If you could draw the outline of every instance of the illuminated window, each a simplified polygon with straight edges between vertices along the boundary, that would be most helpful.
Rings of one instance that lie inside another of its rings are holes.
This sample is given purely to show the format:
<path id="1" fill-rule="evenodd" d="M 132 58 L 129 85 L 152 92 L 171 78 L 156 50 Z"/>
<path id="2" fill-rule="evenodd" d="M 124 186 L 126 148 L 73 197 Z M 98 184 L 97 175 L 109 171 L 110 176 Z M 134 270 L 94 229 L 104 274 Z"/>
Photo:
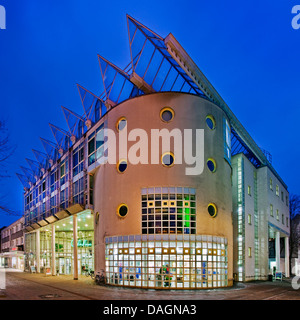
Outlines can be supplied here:
<path id="1" fill-rule="evenodd" d="M 280 210 L 276 209 L 276 218 L 279 222 L 279 211 Z"/>
<path id="2" fill-rule="evenodd" d="M 83 171 L 84 165 L 84 147 L 82 143 L 81 145 L 74 149 L 73 152 L 73 176 L 75 176 L 81 172 Z"/>
<path id="3" fill-rule="evenodd" d="M 196 200 L 195 189 L 191 188 L 175 187 L 157 187 L 153 188 L 142 189 L 141 203 L 142 213 L 142 234 L 196 234 Z"/>
<path id="4" fill-rule="evenodd" d="M 229 122 L 224 118 L 223 121 L 223 130 L 224 148 L 224 157 L 230 164 L 231 162 L 231 131 Z"/>
<path id="5" fill-rule="evenodd" d="M 271 177 L 270 180 L 270 184 L 269 185 L 271 190 L 273 190 L 273 182 Z"/>
<path id="6" fill-rule="evenodd" d="M 248 195 L 252 196 L 251 195 L 251 186 L 248 185 Z"/>
<path id="7" fill-rule="evenodd" d="M 161 120 L 165 122 L 169 122 L 173 120 L 174 116 L 174 110 L 168 107 L 163 108 L 160 112 L 160 116 Z"/>
<path id="8" fill-rule="evenodd" d="M 99 162 L 104 156 L 104 124 L 101 124 L 93 133 L 89 135 L 88 140 L 88 165 L 90 165 L 97 161 Z"/>
<path id="9" fill-rule="evenodd" d="M 252 248 L 250 247 L 248 247 L 248 257 L 252 257 Z"/>
<path id="10" fill-rule="evenodd" d="M 252 218 L 251 214 L 248 214 L 248 224 L 251 225 L 252 223 Z"/>
<path id="11" fill-rule="evenodd" d="M 227 242 L 226 238 L 206 235 L 127 235 L 126 236 L 108 237 L 105 238 L 105 255 L 106 261 L 105 272 L 107 284 L 121 286 L 147 288 L 181 289 L 214 288 L 227 286 L 228 282 L 227 267 Z"/>
<path id="12" fill-rule="evenodd" d="M 84 178 L 82 177 L 73 183 L 73 203 L 77 203 L 84 204 Z"/>
<path id="13" fill-rule="evenodd" d="M 280 186 L 276 185 L 276 195 L 279 196 L 279 187 Z"/>
<path id="14" fill-rule="evenodd" d="M 273 206 L 274 205 L 270 204 L 270 216 L 274 217 L 272 216 L 274 216 L 273 213 Z"/>

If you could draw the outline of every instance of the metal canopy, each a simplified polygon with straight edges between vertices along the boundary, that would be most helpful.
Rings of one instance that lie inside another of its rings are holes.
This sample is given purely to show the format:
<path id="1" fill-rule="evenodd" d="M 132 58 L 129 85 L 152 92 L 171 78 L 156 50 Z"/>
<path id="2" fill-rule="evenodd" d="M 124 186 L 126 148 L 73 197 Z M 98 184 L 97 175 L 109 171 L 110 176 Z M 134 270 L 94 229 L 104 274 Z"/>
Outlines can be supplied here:
<path id="1" fill-rule="evenodd" d="M 59 150 L 67 150 L 70 146 L 70 134 L 66 131 L 50 123 L 49 124 L 50 128 L 52 132 L 56 142 Z"/>
<path id="2" fill-rule="evenodd" d="M 170 54 L 167 47 L 164 42 L 164 39 L 134 19 L 127 15 L 128 30 L 132 68 L 132 75 L 136 74 L 157 92 L 165 92 L 172 91 L 196 94 L 206 98 L 206 97 L 203 93 L 184 70 L 180 66 L 177 62 Z"/>
<path id="3" fill-rule="evenodd" d="M 40 138 L 40 139 L 45 150 L 49 158 L 49 160 L 56 161 L 58 159 L 59 155 L 58 151 L 59 149 L 59 147 L 54 143 L 46 139 L 42 138 Z"/>
<path id="4" fill-rule="evenodd" d="M 77 139 L 81 138 L 85 131 L 84 126 L 85 126 L 84 122 L 85 122 L 83 117 L 80 116 L 74 112 L 65 107 L 61 106 L 62 110 L 65 117 L 71 138 L 74 137 Z"/>
<path id="5" fill-rule="evenodd" d="M 34 149 L 32 149 L 32 151 L 35 157 L 40 165 L 41 168 L 47 169 L 49 164 L 48 159 L 49 161 L 49 157 L 44 153 Z"/>
<path id="6" fill-rule="evenodd" d="M 253 165 L 257 168 L 261 166 L 262 164 L 259 160 L 247 145 L 240 137 L 232 127 L 231 132 L 231 155 L 233 156 L 240 153 L 243 153 Z"/>
<path id="7" fill-rule="evenodd" d="M 38 162 L 27 158 L 24 159 L 27 161 L 27 162 L 29 166 L 35 175 L 39 176 L 40 172 L 41 166 Z"/>
<path id="8" fill-rule="evenodd" d="M 94 124 L 95 123 L 107 112 L 107 109 L 103 100 L 102 99 L 80 85 L 78 83 L 77 86 L 81 101 L 84 111 L 84 117 L 86 121 L 89 121 Z"/>
<path id="9" fill-rule="evenodd" d="M 104 87 L 105 91 L 105 101 L 108 108 L 112 107 L 130 98 L 144 94 L 144 92 L 138 88 L 135 84 L 130 81 L 130 77 L 127 73 L 116 66 L 98 54 L 99 64 L 100 68 Z"/>

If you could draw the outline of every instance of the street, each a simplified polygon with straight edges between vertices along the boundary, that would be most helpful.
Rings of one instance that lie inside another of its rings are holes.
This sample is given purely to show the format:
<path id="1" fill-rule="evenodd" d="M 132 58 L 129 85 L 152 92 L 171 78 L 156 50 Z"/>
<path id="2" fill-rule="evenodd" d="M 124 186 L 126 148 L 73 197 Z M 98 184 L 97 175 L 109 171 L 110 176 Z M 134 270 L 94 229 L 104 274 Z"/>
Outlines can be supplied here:
<path id="1" fill-rule="evenodd" d="M 71 276 L 59 275 L 61 276 L 47 276 L 43 274 L 33 274 L 6 270 L 5 285 L 5 289 L 0 291 L 0 301 L 5 300 L 165 300 L 173 301 L 178 300 L 300 300 L 300 290 L 293 289 L 290 281 L 286 280 L 273 282 L 269 281 L 263 282 L 255 282 L 236 284 L 232 288 L 204 290 L 169 290 L 171 291 L 161 290 L 133 289 L 117 287 L 101 286 L 96 285 L 90 277 L 80 276 L 78 280 L 73 280 Z"/>

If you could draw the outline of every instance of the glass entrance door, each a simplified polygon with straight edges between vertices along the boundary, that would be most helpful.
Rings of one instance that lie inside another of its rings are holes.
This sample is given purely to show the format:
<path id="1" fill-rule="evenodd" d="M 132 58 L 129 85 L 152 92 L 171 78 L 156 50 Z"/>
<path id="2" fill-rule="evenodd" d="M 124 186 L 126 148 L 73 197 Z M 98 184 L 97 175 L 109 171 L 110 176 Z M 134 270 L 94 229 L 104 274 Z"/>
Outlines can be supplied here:
<path id="1" fill-rule="evenodd" d="M 59 270 L 59 274 L 65 274 L 65 259 L 64 257 L 60 257 L 58 260 Z"/>
<path id="2" fill-rule="evenodd" d="M 66 258 L 65 260 L 66 266 L 65 274 L 69 274 L 67 275 L 71 274 L 72 262 L 70 258 Z"/>

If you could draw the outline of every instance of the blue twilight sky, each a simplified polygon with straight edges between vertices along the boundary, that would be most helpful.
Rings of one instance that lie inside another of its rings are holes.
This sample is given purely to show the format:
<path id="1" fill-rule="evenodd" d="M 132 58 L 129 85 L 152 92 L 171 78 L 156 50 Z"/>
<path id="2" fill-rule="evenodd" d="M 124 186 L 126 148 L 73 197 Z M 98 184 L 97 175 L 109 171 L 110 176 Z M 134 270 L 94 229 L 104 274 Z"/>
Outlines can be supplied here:
<path id="1" fill-rule="evenodd" d="M 20 171 L 19 166 L 27 166 L 26 158 L 35 159 L 31 149 L 44 150 L 39 137 L 54 140 L 48 122 L 67 129 L 61 106 L 69 108 L 82 115 L 83 111 L 76 85 L 77 82 L 98 95 L 103 90 L 97 56 L 98 53 L 123 68 L 130 60 L 126 16 L 126 12 L 163 37 L 172 32 L 227 103 L 260 147 L 272 153 L 274 166 L 288 186 L 290 192 L 300 194 L 299 180 L 300 164 L 299 130 L 300 108 L 300 31 L 292 28 L 291 21 L 294 16 L 291 12 L 293 5 L 300 4 L 300 0 L 255 0 L 251 1 L 197 0 L 174 1 L 154 0 L 148 1 L 136 0 L 118 1 L 36 0 L 0 0 L 0 4 L 6 8 L 6 29 L 0 31 L 0 120 L 5 119 L 10 133 L 10 142 L 18 148 L 5 166 L 12 177 L 0 181 L 0 201 L 18 212 L 22 212 L 22 186 L 15 174 Z M 11 223 L 17 218 L 0 213 L 0 227 Z"/>

